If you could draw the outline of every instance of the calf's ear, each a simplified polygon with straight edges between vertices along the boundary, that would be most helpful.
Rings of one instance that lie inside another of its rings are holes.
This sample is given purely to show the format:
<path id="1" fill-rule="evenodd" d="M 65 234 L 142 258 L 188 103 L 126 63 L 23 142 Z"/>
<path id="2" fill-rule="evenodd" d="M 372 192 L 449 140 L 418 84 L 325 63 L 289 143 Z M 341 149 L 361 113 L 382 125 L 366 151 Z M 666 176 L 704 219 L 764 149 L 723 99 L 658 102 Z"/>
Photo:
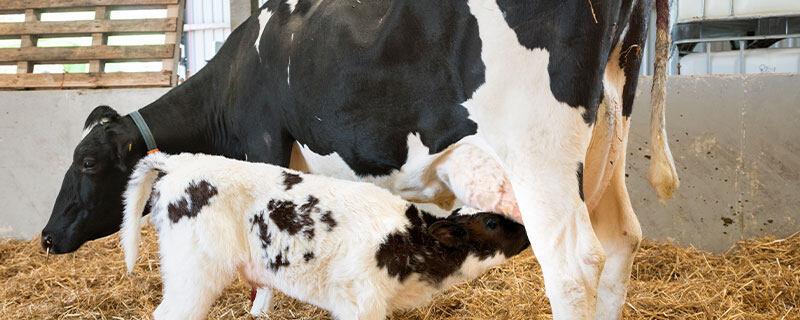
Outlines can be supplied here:
<path id="1" fill-rule="evenodd" d="M 447 247 L 453 247 L 467 240 L 468 236 L 466 229 L 462 226 L 450 221 L 438 221 L 429 226 L 428 231 L 433 237 Z"/>

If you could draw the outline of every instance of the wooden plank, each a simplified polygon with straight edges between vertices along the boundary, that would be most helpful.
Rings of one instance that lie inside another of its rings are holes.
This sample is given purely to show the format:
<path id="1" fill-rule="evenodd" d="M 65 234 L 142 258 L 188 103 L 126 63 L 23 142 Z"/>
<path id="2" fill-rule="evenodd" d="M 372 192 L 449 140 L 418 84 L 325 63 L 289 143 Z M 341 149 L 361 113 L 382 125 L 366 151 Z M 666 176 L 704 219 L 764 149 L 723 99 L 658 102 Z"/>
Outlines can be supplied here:
<path id="1" fill-rule="evenodd" d="M 49 8 L 82 7 L 107 6 L 145 5 L 162 5 L 177 4 L 181 0 L 2 0 L 0 3 L 0 10 L 4 11 L 9 10 L 16 10 L 34 8 L 40 9 Z"/>
<path id="2" fill-rule="evenodd" d="M 166 87 L 171 85 L 171 73 L 165 72 L 143 72 L 129 73 L 117 72 L 115 73 L 83 73 L 61 74 L 0 74 L 0 89 L 52 88 L 50 89 L 71 88 L 123 87 L 153 87 L 157 86 Z"/>
<path id="3" fill-rule="evenodd" d="M 103 46 L 79 47 L 38 47 L 16 48 L 8 48 L 0 49 L 0 62 L 29 61 L 70 60 L 116 59 L 133 58 L 131 59 L 144 58 L 162 59 L 174 57 L 175 45 L 120 46 L 113 46 L 101 45 Z"/>
<path id="4" fill-rule="evenodd" d="M 165 33 L 165 42 L 168 44 L 173 44 L 175 49 L 172 58 L 162 60 L 162 70 L 171 72 L 171 86 L 177 86 L 178 82 L 177 71 L 181 53 L 180 44 L 181 38 L 183 34 L 184 16 L 186 0 L 180 0 L 178 4 L 168 6 L 168 17 L 175 17 L 177 20 L 177 27 L 175 32 L 169 32 Z"/>
<path id="5" fill-rule="evenodd" d="M 99 6 L 95 8 L 95 22 L 105 22 L 102 20 L 106 20 L 108 13 L 105 6 Z M 95 60 L 89 60 L 89 72 L 92 73 L 103 72 L 103 64 L 102 60 L 97 59 Z M 101 46 L 106 44 L 104 34 L 101 32 L 92 33 L 92 46 Z"/>
<path id="6" fill-rule="evenodd" d="M 32 72 L 33 64 L 27 61 L 17 61 L 17 74 L 23 74 Z M 36 23 L 38 20 L 38 12 L 33 9 L 25 9 L 25 23 Z M 21 43 L 20 48 L 26 48 L 33 47 L 35 40 L 35 36 L 29 35 L 22 35 L 21 38 Z M 18 60 L 24 60 L 23 58 Z"/>
<path id="7" fill-rule="evenodd" d="M 92 33 L 125 32 L 164 32 L 175 31 L 177 27 L 177 18 L 157 18 L 155 19 L 127 20 L 101 20 L 79 21 L 37 22 L 13 23 L 0 23 L 0 35 L 19 35 L 42 34 L 69 34 Z"/>

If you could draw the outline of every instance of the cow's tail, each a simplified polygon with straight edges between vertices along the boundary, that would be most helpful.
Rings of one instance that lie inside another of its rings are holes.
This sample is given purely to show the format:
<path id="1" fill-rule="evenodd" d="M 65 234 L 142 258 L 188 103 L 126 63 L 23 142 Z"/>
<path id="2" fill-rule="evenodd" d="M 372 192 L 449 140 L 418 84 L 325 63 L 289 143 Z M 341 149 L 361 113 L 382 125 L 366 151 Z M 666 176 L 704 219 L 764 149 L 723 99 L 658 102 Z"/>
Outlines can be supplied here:
<path id="1" fill-rule="evenodd" d="M 131 273 L 137 258 L 141 232 L 140 227 L 142 214 L 149 199 L 155 182 L 157 179 L 159 172 L 166 172 L 166 167 L 165 163 L 168 157 L 167 155 L 160 152 L 155 152 L 145 157 L 138 162 L 132 173 L 124 195 L 124 202 L 123 221 L 121 229 L 121 243 L 125 256 L 125 261 L 127 268 L 127 272 Z"/>
<path id="2" fill-rule="evenodd" d="M 666 71 L 670 46 L 669 21 L 669 0 L 656 0 L 656 17 L 657 31 L 656 35 L 653 83 L 651 95 L 650 144 L 651 158 L 648 176 L 651 186 L 655 189 L 662 204 L 672 197 L 679 185 L 679 181 L 674 162 L 668 143 L 668 138 L 665 127 L 665 107 L 666 85 L 667 76 Z"/>

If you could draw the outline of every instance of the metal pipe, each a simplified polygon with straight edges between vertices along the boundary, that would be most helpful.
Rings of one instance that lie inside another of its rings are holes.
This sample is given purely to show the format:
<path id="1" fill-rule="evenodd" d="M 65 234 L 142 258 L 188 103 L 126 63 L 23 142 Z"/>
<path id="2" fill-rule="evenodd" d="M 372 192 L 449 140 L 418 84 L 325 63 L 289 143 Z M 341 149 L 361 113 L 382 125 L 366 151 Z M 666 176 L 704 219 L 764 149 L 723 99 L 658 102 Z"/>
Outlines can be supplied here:
<path id="1" fill-rule="evenodd" d="M 740 39 L 739 44 L 739 73 L 744 75 L 745 71 L 744 55 L 745 47 L 745 41 Z"/>
<path id="2" fill-rule="evenodd" d="M 796 34 L 778 35 L 747 36 L 737 37 L 708 38 L 704 39 L 688 39 L 673 41 L 674 45 L 686 43 L 708 42 L 719 41 L 728 41 L 751 40 L 776 39 L 791 38 L 795 38 L 800 37 L 800 33 Z"/>
<path id="3" fill-rule="evenodd" d="M 701 15 L 701 16 L 704 20 L 706 16 L 706 8 L 705 10 L 706 4 L 706 0 L 702 0 Z"/>
<path id="4" fill-rule="evenodd" d="M 734 15 L 734 0 L 730 0 L 729 3 L 729 16 L 733 17 Z"/>

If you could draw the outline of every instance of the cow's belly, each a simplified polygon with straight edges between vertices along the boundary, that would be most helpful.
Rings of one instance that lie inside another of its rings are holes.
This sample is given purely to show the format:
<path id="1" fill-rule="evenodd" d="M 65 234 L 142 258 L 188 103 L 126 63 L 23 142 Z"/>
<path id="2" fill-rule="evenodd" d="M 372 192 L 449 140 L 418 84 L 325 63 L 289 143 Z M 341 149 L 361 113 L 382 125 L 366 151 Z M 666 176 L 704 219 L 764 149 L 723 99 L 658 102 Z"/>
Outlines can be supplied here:
<path id="1" fill-rule="evenodd" d="M 429 172 L 435 160 L 441 158 L 447 151 L 433 154 L 429 154 L 429 149 L 424 145 L 416 134 L 409 134 L 407 141 L 408 151 L 407 159 L 400 169 L 392 170 L 390 174 L 374 176 L 370 175 L 360 176 L 335 152 L 325 155 L 317 154 L 305 145 L 300 144 L 299 149 L 305 161 L 305 166 L 309 172 L 346 180 L 368 182 L 386 189 L 395 194 L 399 195 L 407 200 L 420 203 L 435 203 L 447 210 L 451 207 L 455 198 L 453 194 L 437 177 L 435 172 Z"/>
<path id="2" fill-rule="evenodd" d="M 421 208 L 435 215 L 447 215 L 453 207 L 459 207 L 465 204 L 480 210 L 505 213 L 519 221 L 519 212 L 510 183 L 503 169 L 492 156 L 476 145 L 481 143 L 474 137 L 463 140 L 438 153 L 430 154 L 427 148 L 415 134 L 410 134 L 407 140 L 408 156 L 401 168 L 383 176 L 358 176 L 337 153 L 322 155 L 315 153 L 305 146 L 300 145 L 298 149 L 304 161 L 297 167 L 313 173 L 349 180 L 369 182 L 384 188 L 412 202 L 425 203 Z"/>

